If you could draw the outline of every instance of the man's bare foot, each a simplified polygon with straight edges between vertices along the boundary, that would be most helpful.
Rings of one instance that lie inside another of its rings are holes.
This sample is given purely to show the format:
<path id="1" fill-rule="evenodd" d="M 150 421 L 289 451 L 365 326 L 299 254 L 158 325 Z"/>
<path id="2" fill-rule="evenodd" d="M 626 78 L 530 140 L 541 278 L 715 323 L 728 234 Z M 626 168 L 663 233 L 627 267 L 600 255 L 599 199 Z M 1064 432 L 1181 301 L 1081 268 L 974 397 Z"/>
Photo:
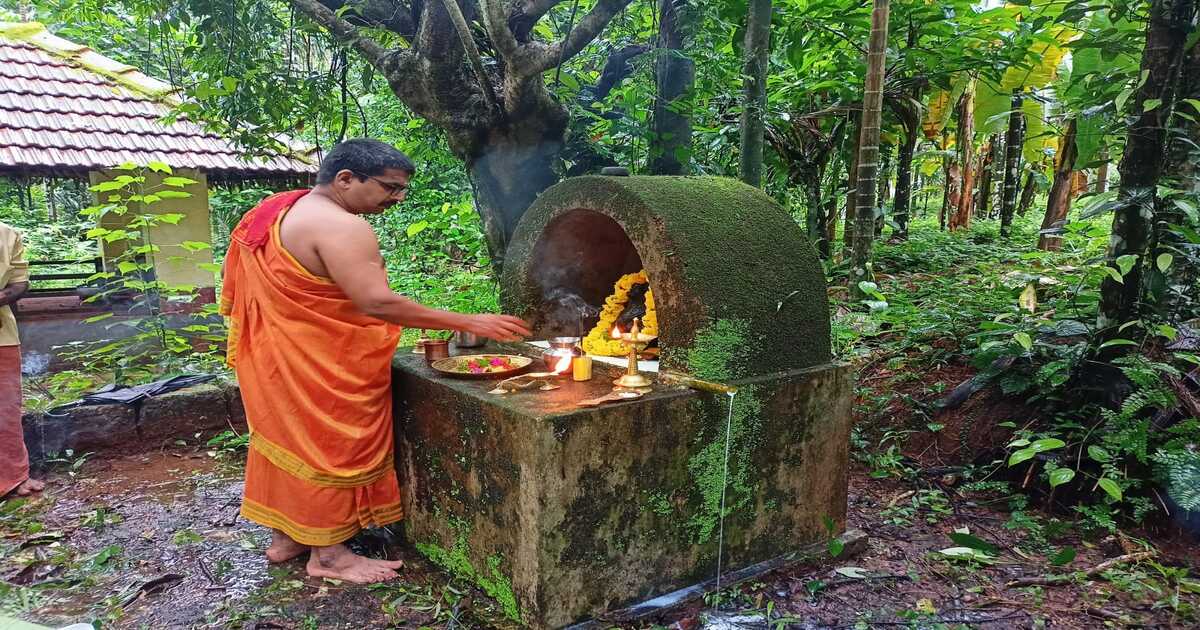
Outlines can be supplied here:
<path id="1" fill-rule="evenodd" d="M 404 566 L 403 561 L 390 561 L 370 559 L 353 553 L 344 545 L 339 544 L 326 547 L 313 547 L 311 555 L 306 567 L 309 576 L 335 579 L 362 584 L 380 582 L 400 577 L 396 570 Z"/>
<path id="2" fill-rule="evenodd" d="M 39 480 L 29 478 L 22 482 L 13 492 L 19 496 L 28 496 L 34 493 L 42 491 L 45 487 L 45 483 Z"/>
<path id="3" fill-rule="evenodd" d="M 272 529 L 272 541 L 265 553 L 270 563 L 282 563 L 297 557 L 305 552 L 309 550 L 309 546 L 297 542 L 280 530 Z"/>

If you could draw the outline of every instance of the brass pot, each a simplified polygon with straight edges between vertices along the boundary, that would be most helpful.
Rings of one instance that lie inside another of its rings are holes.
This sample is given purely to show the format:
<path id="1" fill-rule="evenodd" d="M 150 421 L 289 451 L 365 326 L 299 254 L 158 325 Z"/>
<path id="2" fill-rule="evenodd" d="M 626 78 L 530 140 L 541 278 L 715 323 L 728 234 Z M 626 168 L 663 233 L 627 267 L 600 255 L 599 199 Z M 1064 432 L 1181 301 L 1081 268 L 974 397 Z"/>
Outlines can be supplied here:
<path id="1" fill-rule="evenodd" d="M 425 341 L 423 345 L 425 358 L 426 362 L 430 364 L 437 360 L 449 357 L 449 340 L 441 340 L 431 339 Z"/>

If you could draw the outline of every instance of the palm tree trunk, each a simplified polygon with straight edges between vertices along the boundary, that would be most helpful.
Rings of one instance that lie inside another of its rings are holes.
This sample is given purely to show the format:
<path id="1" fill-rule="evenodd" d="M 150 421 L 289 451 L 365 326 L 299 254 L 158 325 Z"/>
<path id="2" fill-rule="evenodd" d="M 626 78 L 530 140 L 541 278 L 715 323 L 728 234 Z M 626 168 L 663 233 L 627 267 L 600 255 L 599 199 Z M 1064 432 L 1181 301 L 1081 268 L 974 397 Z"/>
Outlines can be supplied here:
<path id="1" fill-rule="evenodd" d="M 868 56 L 868 66 L 863 103 L 863 112 L 855 202 L 855 230 L 851 260 L 850 289 L 852 297 L 860 298 L 864 295 L 859 286 L 860 282 L 871 280 L 872 276 L 869 266 L 874 237 L 874 224 L 876 184 L 879 167 L 879 145 L 888 22 L 890 5 L 889 0 L 874 0 Z"/>
<path id="2" fill-rule="evenodd" d="M 1002 187 L 1002 198 L 1000 212 L 1001 227 L 1000 232 L 1003 237 L 1007 237 L 1011 235 L 1014 212 L 1016 208 L 1019 182 L 1019 170 L 1024 127 L 1022 108 L 1022 97 L 1019 90 L 1015 90 L 1011 103 L 1010 119 L 1005 141 L 1004 177 Z"/>

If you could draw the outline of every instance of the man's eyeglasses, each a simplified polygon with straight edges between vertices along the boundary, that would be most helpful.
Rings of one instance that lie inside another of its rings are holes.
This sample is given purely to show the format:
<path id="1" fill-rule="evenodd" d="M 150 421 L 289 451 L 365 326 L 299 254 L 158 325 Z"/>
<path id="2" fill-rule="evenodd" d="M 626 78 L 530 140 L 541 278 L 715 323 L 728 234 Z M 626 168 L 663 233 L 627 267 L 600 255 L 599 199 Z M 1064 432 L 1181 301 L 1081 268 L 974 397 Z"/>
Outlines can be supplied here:
<path id="1" fill-rule="evenodd" d="M 373 176 L 358 172 L 354 172 L 357 176 L 373 180 L 381 185 L 393 195 L 398 195 L 406 192 L 408 185 L 406 184 L 390 182 L 385 181 Z"/>

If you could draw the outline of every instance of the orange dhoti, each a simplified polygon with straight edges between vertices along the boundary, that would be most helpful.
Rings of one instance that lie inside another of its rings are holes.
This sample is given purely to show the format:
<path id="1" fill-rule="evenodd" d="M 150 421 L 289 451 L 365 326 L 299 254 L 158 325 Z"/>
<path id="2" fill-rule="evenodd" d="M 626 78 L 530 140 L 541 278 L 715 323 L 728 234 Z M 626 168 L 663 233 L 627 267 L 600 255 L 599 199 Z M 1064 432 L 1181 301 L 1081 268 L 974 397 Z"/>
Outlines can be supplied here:
<path id="1" fill-rule="evenodd" d="M 279 224 L 289 207 L 308 191 L 295 191 L 271 196 L 246 215 L 231 236 L 231 246 L 226 259 L 221 306 L 230 323 L 228 358 L 236 372 L 251 434 L 242 511 L 244 518 L 282 531 L 302 545 L 325 546 L 345 541 L 366 526 L 393 523 L 402 517 L 401 497 L 394 468 L 390 365 L 401 331 L 400 327 L 362 314 L 332 280 L 310 274 L 279 242 Z"/>

